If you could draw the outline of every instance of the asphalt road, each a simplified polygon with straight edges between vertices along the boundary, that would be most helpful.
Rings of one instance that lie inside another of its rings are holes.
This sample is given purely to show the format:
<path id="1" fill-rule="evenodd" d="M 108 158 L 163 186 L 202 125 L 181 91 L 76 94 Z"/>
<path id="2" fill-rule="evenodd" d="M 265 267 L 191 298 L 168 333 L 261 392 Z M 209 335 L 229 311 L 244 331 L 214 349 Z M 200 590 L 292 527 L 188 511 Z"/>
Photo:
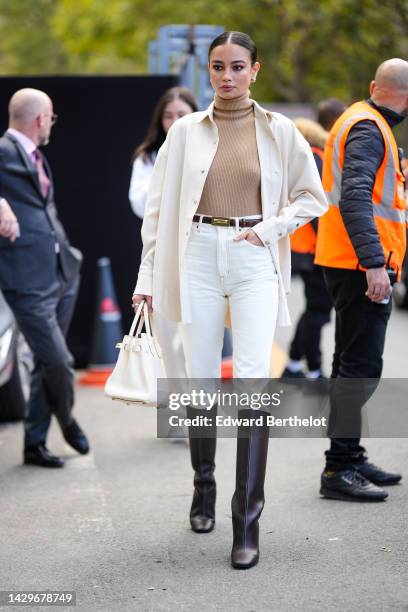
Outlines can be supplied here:
<path id="1" fill-rule="evenodd" d="M 408 610 L 407 553 L 408 485 L 392 487 L 386 503 L 368 505 L 322 500 L 318 493 L 325 439 L 271 439 L 264 510 L 261 521 L 261 559 L 258 566 L 246 572 L 230 569 L 229 558 L 232 537 L 230 507 L 234 484 L 235 440 L 225 438 L 218 441 L 217 466 L 218 495 L 216 529 L 210 534 L 195 534 L 189 529 L 188 516 L 192 490 L 192 476 L 186 444 L 156 439 L 156 416 L 154 410 L 117 404 L 103 397 L 102 391 L 78 386 L 76 415 L 92 441 L 92 454 L 80 458 L 63 441 L 54 423 L 49 439 L 49 448 L 66 458 L 66 468 L 55 471 L 21 465 L 22 424 L 11 424 L 0 428 L 0 590 L 76 590 L 78 611 L 234 611 L 383 611 Z M 407 367 L 406 349 L 408 312 L 396 312 L 391 321 L 385 358 L 386 376 L 405 376 Z M 373 460 L 386 468 L 407 471 L 408 445 L 407 439 L 373 439 L 366 442 Z M 325 369 L 329 371 L 332 331 L 328 325 L 324 339 Z M 292 309 L 295 314 L 302 304 L 298 285 L 292 295 Z M 285 347 L 288 333 L 282 329 L 276 338 Z"/>

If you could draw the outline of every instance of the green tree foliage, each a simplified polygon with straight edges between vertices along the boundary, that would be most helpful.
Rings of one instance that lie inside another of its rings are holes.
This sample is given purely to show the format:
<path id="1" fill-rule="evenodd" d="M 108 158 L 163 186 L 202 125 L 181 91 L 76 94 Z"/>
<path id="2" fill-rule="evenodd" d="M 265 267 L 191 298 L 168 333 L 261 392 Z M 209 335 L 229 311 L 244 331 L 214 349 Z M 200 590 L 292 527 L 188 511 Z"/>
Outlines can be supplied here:
<path id="1" fill-rule="evenodd" d="M 62 42 L 53 33 L 52 20 L 56 11 L 59 7 L 59 3 L 54 0 L 0 0 L 0 75 L 40 74 L 61 73 L 66 72 L 68 60 L 64 51 Z"/>
<path id="2" fill-rule="evenodd" d="M 266 101 L 313 102 L 328 96 L 337 96 L 349 101 L 364 96 L 377 65 L 387 57 L 408 56 L 408 0 L 327 0 L 242 0 L 209 2 L 205 0 L 190 0 L 186 3 L 168 0 L 40 0 L 0 0 L 0 30 L 1 74 L 51 73 L 138 74 L 147 72 L 147 42 L 156 37 L 159 26 L 175 23 L 214 24 L 248 32 L 257 43 L 262 63 L 262 73 L 253 92 L 259 100 Z"/>

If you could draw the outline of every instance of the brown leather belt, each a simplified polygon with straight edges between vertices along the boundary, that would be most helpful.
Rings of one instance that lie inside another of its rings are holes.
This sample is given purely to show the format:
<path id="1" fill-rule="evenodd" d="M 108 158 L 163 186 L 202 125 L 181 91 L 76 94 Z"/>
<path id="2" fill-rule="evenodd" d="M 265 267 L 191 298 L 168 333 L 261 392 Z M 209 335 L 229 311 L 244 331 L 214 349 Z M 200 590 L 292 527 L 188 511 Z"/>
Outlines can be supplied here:
<path id="1" fill-rule="evenodd" d="M 262 221 L 262 219 L 247 219 L 241 218 L 237 219 L 224 217 L 219 217 L 203 216 L 195 214 L 193 217 L 193 222 L 199 222 L 202 216 L 202 222 L 216 226 L 233 227 L 237 225 L 242 228 L 253 227 Z"/>

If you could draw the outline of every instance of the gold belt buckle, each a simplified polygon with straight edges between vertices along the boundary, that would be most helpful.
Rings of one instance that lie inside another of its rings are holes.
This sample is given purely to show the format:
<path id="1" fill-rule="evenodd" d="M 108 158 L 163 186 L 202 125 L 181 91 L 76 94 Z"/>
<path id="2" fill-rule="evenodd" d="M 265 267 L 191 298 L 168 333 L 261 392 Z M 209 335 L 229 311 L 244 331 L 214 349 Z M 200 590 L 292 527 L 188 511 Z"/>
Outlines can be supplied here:
<path id="1" fill-rule="evenodd" d="M 219 217 L 213 217 L 211 221 L 211 224 L 216 226 L 220 226 L 229 227 L 230 225 L 230 220 L 229 218 Z"/>

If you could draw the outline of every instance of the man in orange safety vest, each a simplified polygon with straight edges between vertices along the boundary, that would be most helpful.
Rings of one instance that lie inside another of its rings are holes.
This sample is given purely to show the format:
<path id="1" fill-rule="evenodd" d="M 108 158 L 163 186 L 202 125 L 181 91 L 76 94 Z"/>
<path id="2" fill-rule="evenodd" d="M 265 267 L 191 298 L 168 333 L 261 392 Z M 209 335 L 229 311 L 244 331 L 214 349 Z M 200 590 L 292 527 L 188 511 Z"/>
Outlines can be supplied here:
<path id="1" fill-rule="evenodd" d="M 389 494 L 381 487 L 398 483 L 402 475 L 385 471 L 368 461 L 366 451 L 360 444 L 361 407 L 375 389 L 382 372 L 382 359 L 387 325 L 391 312 L 392 282 L 400 273 L 406 245 L 406 207 L 404 175 L 401 170 L 398 148 L 392 129 L 405 118 L 408 110 L 408 62 L 398 58 L 384 61 L 378 68 L 374 79 L 370 85 L 370 99 L 355 103 L 345 111 L 333 126 L 325 150 L 323 168 L 323 184 L 329 204 L 329 210 L 319 221 L 315 262 L 323 267 L 326 283 L 336 311 L 336 332 L 332 376 L 336 380 L 331 392 L 331 447 L 326 453 L 326 466 L 321 478 L 321 493 L 324 497 L 355 501 L 383 501 Z M 352 426 L 350 430 L 336 428 L 346 413 Z M 355 384 L 349 379 L 368 380 L 367 384 Z M 348 383 L 354 393 L 343 393 Z"/>

